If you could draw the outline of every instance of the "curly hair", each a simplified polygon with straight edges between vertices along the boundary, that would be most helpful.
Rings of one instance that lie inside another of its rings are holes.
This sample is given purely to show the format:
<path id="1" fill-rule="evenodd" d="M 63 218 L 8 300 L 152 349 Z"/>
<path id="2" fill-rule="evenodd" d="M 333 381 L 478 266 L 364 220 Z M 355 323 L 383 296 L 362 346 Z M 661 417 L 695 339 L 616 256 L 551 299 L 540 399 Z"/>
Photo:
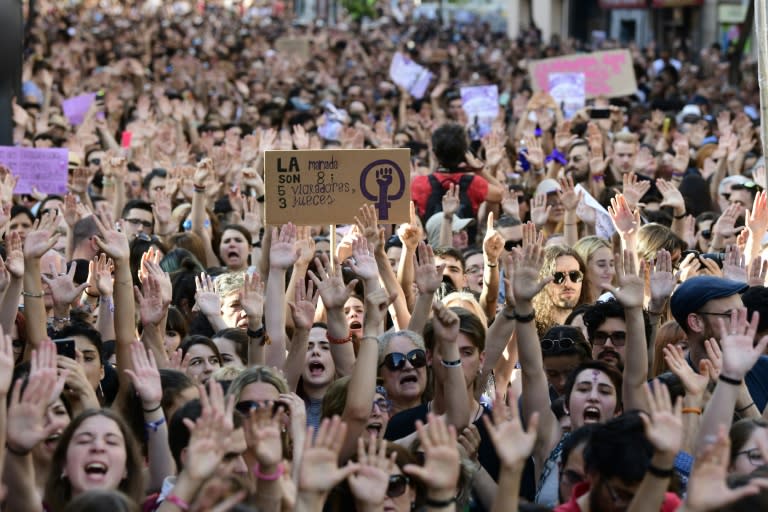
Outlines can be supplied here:
<path id="1" fill-rule="evenodd" d="M 553 245 L 545 249 L 544 254 L 544 262 L 540 271 L 539 278 L 551 277 L 555 271 L 558 258 L 568 256 L 574 258 L 577 262 L 580 270 L 584 276 L 581 286 L 581 290 L 579 298 L 576 305 L 588 303 L 589 285 L 586 276 L 586 266 L 583 260 L 575 250 L 569 247 L 562 245 Z M 536 311 L 536 326 L 540 336 L 555 324 L 555 312 L 557 308 L 547 291 L 547 287 L 552 286 L 551 282 L 540 292 L 533 298 L 533 304 Z"/>

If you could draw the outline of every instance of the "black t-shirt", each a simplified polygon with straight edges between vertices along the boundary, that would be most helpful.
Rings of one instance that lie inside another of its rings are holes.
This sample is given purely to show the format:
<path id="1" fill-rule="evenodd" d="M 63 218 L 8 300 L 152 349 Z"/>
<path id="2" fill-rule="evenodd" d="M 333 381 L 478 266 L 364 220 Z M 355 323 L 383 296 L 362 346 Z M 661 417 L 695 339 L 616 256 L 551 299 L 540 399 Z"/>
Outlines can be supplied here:
<path id="1" fill-rule="evenodd" d="M 428 406 L 424 404 L 401 412 L 392 417 L 389 422 L 384 437 L 391 442 L 405 437 L 416 431 L 415 424 L 417 420 L 427 423 Z M 474 424 L 478 429 L 481 440 L 478 451 L 478 461 L 494 480 L 498 480 L 499 468 L 500 464 L 495 449 L 481 417 Z M 520 496 L 532 502 L 536 492 L 533 461 L 530 457 L 525 467 L 521 483 Z M 491 410 L 483 404 L 483 415 L 491 415 Z M 483 510 L 477 502 L 478 507 L 474 510 Z"/>

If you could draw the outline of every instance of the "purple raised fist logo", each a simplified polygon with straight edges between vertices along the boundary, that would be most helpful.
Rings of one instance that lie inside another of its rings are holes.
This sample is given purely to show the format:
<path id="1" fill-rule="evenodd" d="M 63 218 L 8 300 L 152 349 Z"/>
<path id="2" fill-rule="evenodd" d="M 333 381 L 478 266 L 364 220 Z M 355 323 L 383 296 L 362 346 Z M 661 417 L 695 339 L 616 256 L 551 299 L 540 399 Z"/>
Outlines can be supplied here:
<path id="1" fill-rule="evenodd" d="M 362 172 L 360 178 L 360 189 L 365 198 L 373 202 L 377 210 L 379 220 L 389 220 L 389 210 L 392 205 L 391 202 L 402 197 L 405 190 L 405 177 L 403 172 L 396 162 L 384 159 L 376 161 L 368 165 Z M 373 192 L 369 191 L 367 183 L 368 176 L 371 172 L 375 172 L 376 190 Z M 396 192 L 390 191 L 395 180 L 398 182 Z"/>

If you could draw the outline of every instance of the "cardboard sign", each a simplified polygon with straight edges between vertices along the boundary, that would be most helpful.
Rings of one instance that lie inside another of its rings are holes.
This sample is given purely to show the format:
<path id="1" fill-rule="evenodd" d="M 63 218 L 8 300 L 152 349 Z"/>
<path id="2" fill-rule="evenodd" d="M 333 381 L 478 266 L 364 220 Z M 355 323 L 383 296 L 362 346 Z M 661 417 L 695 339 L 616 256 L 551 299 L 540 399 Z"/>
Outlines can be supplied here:
<path id="1" fill-rule="evenodd" d="M 42 193 L 63 195 L 67 193 L 68 169 L 68 150 L 60 148 L 31 148 L 0 146 L 0 162 L 8 167 L 14 175 L 20 176 L 14 193 L 19 194 L 31 194 L 33 185 Z"/>
<path id="2" fill-rule="evenodd" d="M 411 60 L 399 52 L 394 54 L 389 71 L 390 78 L 398 85 L 404 88 L 416 99 L 420 99 L 424 97 L 427 88 L 433 76 L 431 72 L 424 67 Z"/>
<path id="3" fill-rule="evenodd" d="M 599 96 L 615 97 L 631 95 L 636 93 L 637 87 L 631 54 L 628 50 L 612 50 L 585 54 L 580 54 L 543 60 L 531 61 L 529 65 L 533 89 L 537 91 L 547 91 L 549 87 L 549 76 L 553 73 L 585 73 L 585 91 L 587 100 Z"/>
<path id="4" fill-rule="evenodd" d="M 349 224 L 353 222 L 363 204 L 372 204 L 377 208 L 379 221 L 383 224 L 409 222 L 410 184 L 410 151 L 406 149 L 322 150 L 266 151 L 264 162 L 266 224 L 277 225 L 289 222 L 299 225 Z"/>
<path id="5" fill-rule="evenodd" d="M 284 36 L 276 40 L 274 44 L 275 50 L 280 53 L 290 57 L 298 57 L 301 61 L 306 61 L 310 59 L 311 55 L 310 40 L 306 37 L 294 37 Z"/>
<path id="6" fill-rule="evenodd" d="M 549 76 L 549 93 L 557 102 L 562 108 L 563 113 L 566 119 L 570 119 L 576 112 L 585 106 L 585 74 L 581 73 L 551 73 Z"/>
<path id="7" fill-rule="evenodd" d="M 463 109 L 466 113 L 469 120 L 470 127 L 474 127 L 473 141 L 481 138 L 490 132 L 493 121 L 495 120 L 499 113 L 499 106 L 498 85 L 486 86 L 461 87 L 460 91 Z"/>

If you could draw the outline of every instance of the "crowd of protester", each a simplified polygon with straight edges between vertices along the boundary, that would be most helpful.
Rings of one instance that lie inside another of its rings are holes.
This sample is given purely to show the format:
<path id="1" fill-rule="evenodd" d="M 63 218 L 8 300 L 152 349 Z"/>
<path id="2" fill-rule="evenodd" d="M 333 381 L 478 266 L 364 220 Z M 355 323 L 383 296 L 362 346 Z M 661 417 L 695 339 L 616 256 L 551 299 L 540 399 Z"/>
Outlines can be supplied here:
<path id="1" fill-rule="evenodd" d="M 363 23 L 345 17 L 336 25 L 298 22 L 282 2 L 265 9 L 196 4 L 127 5 L 122 2 L 73 5 L 39 1 L 25 40 L 23 91 L 13 107 L 16 145 L 70 150 L 67 195 L 18 194 L 13 170 L 0 166 L 0 403 L 0 452 L 4 511 L 394 511 L 742 511 L 768 508 L 768 291 L 766 171 L 760 154 L 756 66 L 747 58 L 737 84 L 727 83 L 729 62 L 717 44 L 694 53 L 682 44 L 670 49 L 630 47 L 638 90 L 632 97 L 592 99 L 568 120 L 550 94 L 531 90 L 527 66 L 534 59 L 596 49 L 559 37 L 544 42 L 534 26 L 512 41 L 479 23 L 448 24 L 412 19 L 408 7 L 378 6 L 378 17 Z M 379 224 L 375 207 L 366 204 L 331 236 L 328 226 L 265 225 L 264 151 L 273 150 L 396 148 L 411 149 L 410 222 L 399 225 Z M 493 84 L 500 90 L 500 114 L 483 137 L 463 109 L 459 86 Z M 403 52 L 435 73 L 423 99 L 393 84 L 386 72 L 395 52 Z M 100 91 L 81 124 L 71 125 L 62 109 L 63 99 Z M 275 43 L 284 39 L 309 42 L 305 54 Z"/>

